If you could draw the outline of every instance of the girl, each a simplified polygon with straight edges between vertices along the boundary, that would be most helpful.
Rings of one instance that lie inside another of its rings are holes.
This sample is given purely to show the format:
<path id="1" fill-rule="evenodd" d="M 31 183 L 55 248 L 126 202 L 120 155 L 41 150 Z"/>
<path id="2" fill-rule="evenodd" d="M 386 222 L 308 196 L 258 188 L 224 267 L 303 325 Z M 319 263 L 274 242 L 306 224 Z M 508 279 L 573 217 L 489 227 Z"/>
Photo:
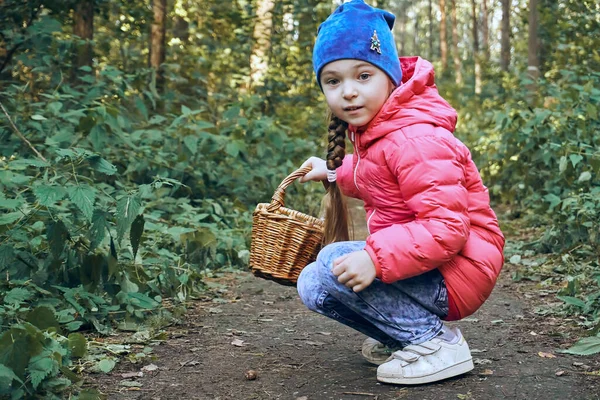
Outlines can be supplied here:
<path id="1" fill-rule="evenodd" d="M 446 328 L 442 320 L 458 320 L 475 312 L 490 294 L 503 264 L 504 238 L 489 203 L 489 195 L 466 146 L 453 136 L 457 116 L 455 111 L 437 92 L 432 64 L 420 58 L 398 58 L 391 30 L 395 19 L 393 14 L 367 5 L 361 0 L 354 0 L 339 6 L 319 28 L 313 55 L 315 75 L 333 115 L 330 125 L 327 161 L 312 156 L 304 164 L 313 168 L 301 181 L 329 181 L 330 207 L 326 212 L 326 244 L 315 262 L 304 268 L 298 280 L 298 291 L 302 300 L 310 309 L 343 323 L 367 335 L 361 352 L 368 361 L 379 365 L 376 376 L 379 381 L 400 384 L 428 383 L 465 373 L 474 369 L 470 350 L 460 331 Z M 366 241 L 349 241 L 340 192 L 364 200 L 369 234 Z M 344 155 L 346 130 L 354 147 L 354 154 Z"/>

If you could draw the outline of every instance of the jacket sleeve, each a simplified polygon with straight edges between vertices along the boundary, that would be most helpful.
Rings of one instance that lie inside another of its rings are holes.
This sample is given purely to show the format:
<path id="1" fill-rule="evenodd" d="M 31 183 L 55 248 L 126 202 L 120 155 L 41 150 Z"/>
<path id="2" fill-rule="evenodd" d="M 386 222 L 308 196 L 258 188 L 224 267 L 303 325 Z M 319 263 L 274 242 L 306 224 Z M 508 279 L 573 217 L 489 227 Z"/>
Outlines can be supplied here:
<path id="1" fill-rule="evenodd" d="M 344 157 L 342 165 L 336 170 L 337 174 L 337 180 L 336 182 L 344 195 L 349 197 L 360 198 L 358 190 L 354 182 L 354 177 L 353 154 L 348 154 Z"/>
<path id="2" fill-rule="evenodd" d="M 465 173 L 459 149 L 447 139 L 432 136 L 409 139 L 401 147 L 397 146 L 386 157 L 386 161 L 391 171 L 396 175 L 402 196 L 407 205 L 414 213 L 414 221 L 392 225 L 376 232 L 368 237 L 366 249 L 374 262 L 380 279 L 387 284 L 418 275 L 438 267 L 453 258 L 464 246 L 469 235 L 470 223 L 468 212 L 468 194 L 465 184 Z"/>

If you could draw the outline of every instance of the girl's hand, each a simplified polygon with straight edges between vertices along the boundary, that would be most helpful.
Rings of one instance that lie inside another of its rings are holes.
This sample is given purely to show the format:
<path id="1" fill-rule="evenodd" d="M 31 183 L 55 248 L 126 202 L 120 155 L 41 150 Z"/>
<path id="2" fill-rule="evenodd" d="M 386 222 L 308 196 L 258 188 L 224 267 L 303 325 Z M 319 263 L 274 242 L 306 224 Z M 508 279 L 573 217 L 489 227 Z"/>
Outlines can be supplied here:
<path id="1" fill-rule="evenodd" d="M 373 262 L 367 251 L 363 250 L 350 253 L 338 258 L 333 261 L 333 266 L 332 273 L 338 277 L 338 281 L 351 289 L 355 292 L 359 292 L 368 287 L 373 282 L 376 277 L 376 270 Z"/>
<path id="2" fill-rule="evenodd" d="M 327 172 L 326 163 L 323 159 L 316 157 L 311 157 L 302 164 L 301 168 L 307 166 L 311 166 L 312 170 L 298 180 L 302 183 L 310 181 L 323 181 L 327 179 Z"/>

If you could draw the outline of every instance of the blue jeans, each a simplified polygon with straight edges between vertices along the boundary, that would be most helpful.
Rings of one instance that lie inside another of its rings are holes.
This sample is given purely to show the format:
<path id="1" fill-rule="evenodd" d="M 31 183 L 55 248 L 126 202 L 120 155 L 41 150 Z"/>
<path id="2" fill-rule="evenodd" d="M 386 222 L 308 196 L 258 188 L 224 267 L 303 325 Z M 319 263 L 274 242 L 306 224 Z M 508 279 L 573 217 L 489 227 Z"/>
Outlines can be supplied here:
<path id="1" fill-rule="evenodd" d="M 441 319 L 446 317 L 448 312 L 448 297 L 446 285 L 440 272 L 436 269 L 418 276 L 390 284 L 386 284 L 377 279 L 367 288 L 358 293 L 338 282 L 337 277 L 331 272 L 333 261 L 344 254 L 365 249 L 365 241 L 335 242 L 323 248 L 318 255 L 317 260 L 305 267 L 298 278 L 297 287 L 301 300 L 309 309 L 338 321 L 377 340 L 390 348 L 402 348 L 410 344 L 418 344 L 433 338 L 442 330 L 443 324 Z"/>

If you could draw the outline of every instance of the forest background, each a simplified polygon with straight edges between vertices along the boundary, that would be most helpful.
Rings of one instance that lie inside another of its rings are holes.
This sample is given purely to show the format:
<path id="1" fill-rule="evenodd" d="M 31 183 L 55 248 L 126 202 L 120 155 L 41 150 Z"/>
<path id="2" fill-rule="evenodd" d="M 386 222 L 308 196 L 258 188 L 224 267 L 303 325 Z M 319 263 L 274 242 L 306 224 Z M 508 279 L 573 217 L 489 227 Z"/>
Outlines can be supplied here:
<path id="1" fill-rule="evenodd" d="M 248 260 L 252 212 L 257 203 L 268 202 L 279 182 L 311 155 L 325 154 L 325 105 L 312 71 L 311 54 L 317 27 L 339 2 L 328 0 L 0 0 L 0 276 L 0 396 L 18 398 L 39 395 L 50 398 L 79 393 L 80 398 L 97 398 L 91 391 L 79 392 L 82 372 L 112 370 L 124 348 L 96 339 L 120 329 L 138 331 L 151 338 L 184 312 L 187 301 L 205 290 L 204 278 L 221 268 L 246 268 Z M 400 55 L 419 55 L 434 62 L 440 92 L 460 113 L 457 134 L 471 149 L 500 216 L 507 238 L 528 232 L 528 239 L 506 255 L 509 262 L 518 263 L 524 255 L 536 255 L 535 261 L 517 272 L 513 279 L 531 279 L 555 288 L 562 305 L 547 312 L 572 314 L 589 334 L 571 350 L 576 354 L 600 352 L 600 142 L 600 4 L 591 0 L 381 0 L 369 2 L 397 14 L 395 33 Z M 290 188 L 287 206 L 316 216 L 323 191 L 318 184 Z"/>

